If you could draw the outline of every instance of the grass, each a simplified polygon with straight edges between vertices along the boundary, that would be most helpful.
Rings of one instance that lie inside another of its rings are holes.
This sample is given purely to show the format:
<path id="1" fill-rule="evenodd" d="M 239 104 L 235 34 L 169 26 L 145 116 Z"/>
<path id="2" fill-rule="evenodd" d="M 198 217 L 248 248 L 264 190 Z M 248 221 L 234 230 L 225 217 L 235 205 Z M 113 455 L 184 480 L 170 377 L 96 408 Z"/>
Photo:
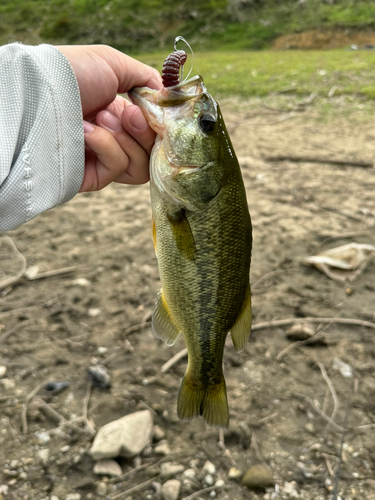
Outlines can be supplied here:
<path id="1" fill-rule="evenodd" d="M 375 28 L 375 12 L 373 0 L 337 0 L 332 4 L 326 0 L 282 0 L 184 0 L 180 1 L 172 0 L 17 0 L 2 0 L 0 4 L 0 45 L 17 40 L 25 43 L 82 44 L 105 43 L 129 53 L 147 52 L 171 47 L 175 35 L 184 35 L 197 50 L 252 50 L 270 47 L 274 39 L 281 35 L 309 30 L 330 28 L 358 30 Z"/>
<path id="2" fill-rule="evenodd" d="M 333 87 L 335 95 L 356 95 L 375 99 L 375 89 L 374 71 L 375 63 L 375 52 L 367 51 L 355 51 L 337 50 L 335 51 L 298 51 L 278 52 L 274 51 L 250 52 L 210 52 L 196 53 L 196 60 L 197 64 L 193 69 L 192 74 L 200 73 L 204 79 L 207 87 L 212 95 L 264 96 L 271 93 L 289 93 L 297 95 L 308 95 L 314 92 L 321 96 L 327 96 Z M 168 52 L 136 56 L 142 61 L 161 70 L 163 61 Z M 189 69 L 191 57 L 186 64 L 186 69 Z"/>

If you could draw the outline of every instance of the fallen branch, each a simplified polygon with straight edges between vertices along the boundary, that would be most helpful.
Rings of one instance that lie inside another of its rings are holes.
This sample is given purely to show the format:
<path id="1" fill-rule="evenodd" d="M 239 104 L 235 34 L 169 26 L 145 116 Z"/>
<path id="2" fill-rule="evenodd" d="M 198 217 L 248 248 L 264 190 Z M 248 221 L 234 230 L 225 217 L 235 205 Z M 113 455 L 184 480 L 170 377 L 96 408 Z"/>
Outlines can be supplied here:
<path id="1" fill-rule="evenodd" d="M 319 362 L 317 364 L 321 371 L 323 377 L 327 384 L 332 396 L 334 403 L 334 408 L 331 417 L 330 417 L 333 422 L 334 418 L 337 412 L 339 407 L 339 403 L 336 391 L 329 377 L 323 364 Z"/>
<path id="2" fill-rule="evenodd" d="M 48 380 L 39 384 L 27 395 L 21 412 L 22 430 L 22 434 L 27 434 L 28 430 L 27 414 L 28 404 L 39 391 L 47 382 L 48 384 Z"/>
<path id="3" fill-rule="evenodd" d="M 357 319 L 345 318 L 326 318 L 306 317 L 301 318 L 291 318 L 259 323 L 252 326 L 251 331 L 255 331 L 266 328 L 273 327 L 284 326 L 292 324 L 304 322 L 319 323 L 335 323 L 340 324 L 361 326 L 373 329 L 375 329 L 375 323 Z"/>
<path id="4" fill-rule="evenodd" d="M 6 241 L 18 258 L 20 262 L 21 266 L 19 271 L 13 276 L 3 279 L 0 283 L 0 291 L 6 288 L 15 284 L 21 279 L 24 274 L 26 270 L 27 266 L 26 258 L 20 253 L 12 239 L 9 236 L 5 235 L 2 238 Z"/>
<path id="5" fill-rule="evenodd" d="M 0 338 L 0 344 L 4 342 L 12 335 L 17 332 L 23 327 L 31 323 L 31 320 L 27 320 L 14 326 L 14 327 L 9 330 L 1 335 Z"/>
<path id="6" fill-rule="evenodd" d="M 115 500 L 126 497 L 127 496 L 133 493 L 144 489 L 161 476 L 161 474 L 160 474 L 140 484 L 122 492 L 111 497 L 111 500 Z"/>
<path id="7" fill-rule="evenodd" d="M 337 424 L 327 415 L 316 405 L 312 399 L 306 396 L 298 394 L 295 394 L 296 397 L 304 399 L 307 402 L 311 405 L 313 409 L 337 430 L 343 433 L 347 430 Z"/>
<path id="8" fill-rule="evenodd" d="M 161 373 L 165 373 L 173 366 L 179 361 L 187 356 L 188 354 L 187 348 L 184 348 L 167 361 L 161 368 Z"/>
<path id="9" fill-rule="evenodd" d="M 270 156 L 262 158 L 266 161 L 271 162 L 281 162 L 285 161 L 296 162 L 315 163 L 322 164 L 327 164 L 339 166 L 347 166 L 363 168 L 374 168 L 374 163 L 370 162 L 361 161 L 355 160 L 334 160 L 327 158 L 319 158 L 306 156 L 288 156 L 281 155 L 277 156 Z"/>
<path id="10" fill-rule="evenodd" d="M 38 274 L 34 276 L 30 276 L 30 277 L 26 276 L 26 278 L 30 281 L 46 278 L 56 276 L 63 274 L 68 274 L 76 270 L 78 268 L 75 266 L 70 266 L 72 267 L 63 268 L 55 270 L 48 271 L 41 273 Z"/>

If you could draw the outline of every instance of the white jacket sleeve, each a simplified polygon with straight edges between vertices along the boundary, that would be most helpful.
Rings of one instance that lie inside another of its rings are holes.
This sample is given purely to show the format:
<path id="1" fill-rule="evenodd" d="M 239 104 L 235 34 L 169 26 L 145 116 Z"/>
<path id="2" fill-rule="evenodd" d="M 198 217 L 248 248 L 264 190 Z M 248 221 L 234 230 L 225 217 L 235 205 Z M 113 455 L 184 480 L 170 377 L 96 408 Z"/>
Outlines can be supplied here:
<path id="1" fill-rule="evenodd" d="M 79 190 L 82 182 L 84 170 L 84 142 L 82 113 L 79 90 L 75 75 L 65 56 L 56 48 L 50 45 L 26 46 L 19 44 L 10 44 L 0 48 L 0 231 L 6 231 L 30 220 L 42 212 L 71 199 Z"/>

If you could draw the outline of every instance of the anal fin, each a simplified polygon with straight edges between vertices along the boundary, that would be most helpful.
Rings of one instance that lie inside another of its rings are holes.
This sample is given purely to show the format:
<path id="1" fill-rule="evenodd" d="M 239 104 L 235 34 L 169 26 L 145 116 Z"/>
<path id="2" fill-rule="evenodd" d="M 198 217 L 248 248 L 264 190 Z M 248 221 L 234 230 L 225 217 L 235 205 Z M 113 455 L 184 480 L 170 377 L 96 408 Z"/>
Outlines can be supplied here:
<path id="1" fill-rule="evenodd" d="M 171 316 L 164 298 L 162 290 L 157 301 L 155 309 L 152 316 L 152 328 L 154 335 L 164 341 L 169 345 L 173 345 L 180 333 L 180 330 L 173 320 Z"/>
<path id="2" fill-rule="evenodd" d="M 230 331 L 233 344 L 237 352 L 240 352 L 244 350 L 250 334 L 252 320 L 251 299 L 250 285 L 249 283 L 246 293 L 244 301 L 239 315 L 235 323 Z"/>

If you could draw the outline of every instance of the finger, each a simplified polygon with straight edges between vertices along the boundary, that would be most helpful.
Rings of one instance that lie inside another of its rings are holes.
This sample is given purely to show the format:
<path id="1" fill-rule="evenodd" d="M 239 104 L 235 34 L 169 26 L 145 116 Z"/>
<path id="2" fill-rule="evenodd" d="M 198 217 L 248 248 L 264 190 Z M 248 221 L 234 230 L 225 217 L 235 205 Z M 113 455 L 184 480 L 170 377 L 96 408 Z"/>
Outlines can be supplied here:
<path id="1" fill-rule="evenodd" d="M 122 126 L 121 122 L 113 115 L 107 111 L 104 111 L 97 114 L 96 121 L 97 125 L 108 129 L 112 134 L 129 159 L 129 164 L 126 172 L 121 173 L 120 177 L 116 179 L 116 182 L 135 184 L 141 184 L 147 182 L 149 179 L 149 156 L 147 153 L 134 137 L 127 132 Z"/>
<path id="2" fill-rule="evenodd" d="M 141 145 L 149 156 L 155 141 L 156 134 L 150 127 L 140 108 L 134 104 L 129 106 L 125 107 L 121 117 L 121 121 L 124 128 L 130 135 L 134 137 L 137 142 Z"/>
<path id="3" fill-rule="evenodd" d="M 90 151 L 86 151 L 85 168 L 84 176 L 80 192 L 100 190 L 118 177 L 126 171 L 129 165 L 129 158 L 116 140 L 112 133 L 105 129 L 84 121 L 85 142 Z"/>

